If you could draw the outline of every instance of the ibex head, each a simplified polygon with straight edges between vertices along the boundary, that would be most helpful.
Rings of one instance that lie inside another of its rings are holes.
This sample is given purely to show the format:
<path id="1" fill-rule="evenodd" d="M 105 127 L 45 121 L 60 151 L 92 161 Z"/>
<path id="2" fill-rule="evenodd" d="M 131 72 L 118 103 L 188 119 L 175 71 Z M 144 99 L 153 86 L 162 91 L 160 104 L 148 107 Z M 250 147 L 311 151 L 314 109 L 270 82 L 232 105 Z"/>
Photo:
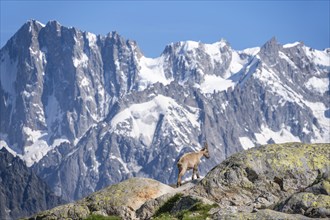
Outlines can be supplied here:
<path id="1" fill-rule="evenodd" d="M 203 152 L 203 157 L 204 155 L 207 159 L 210 158 L 209 151 L 208 150 L 208 146 L 207 142 L 205 142 L 204 147 L 201 151 Z"/>

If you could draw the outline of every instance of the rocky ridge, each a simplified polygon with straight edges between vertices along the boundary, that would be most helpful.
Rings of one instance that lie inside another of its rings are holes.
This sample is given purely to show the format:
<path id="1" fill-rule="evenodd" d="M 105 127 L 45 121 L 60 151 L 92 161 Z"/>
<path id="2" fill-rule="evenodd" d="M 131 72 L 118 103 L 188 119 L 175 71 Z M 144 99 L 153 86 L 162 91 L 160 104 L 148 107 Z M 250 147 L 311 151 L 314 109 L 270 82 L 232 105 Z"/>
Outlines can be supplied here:
<path id="1" fill-rule="evenodd" d="M 257 147 L 233 155 L 211 170 L 202 180 L 189 182 L 179 188 L 173 188 L 160 183 L 154 180 L 142 178 L 133 178 L 118 184 L 109 187 L 93 194 L 75 203 L 62 206 L 38 214 L 30 219 L 70 218 L 85 218 L 93 214 L 118 216 L 125 219 L 161 219 L 165 218 L 180 219 L 187 217 L 217 219 L 258 219 L 262 218 L 273 219 L 293 219 L 330 218 L 330 144 L 315 144 L 287 143 L 285 144 L 275 144 Z"/>

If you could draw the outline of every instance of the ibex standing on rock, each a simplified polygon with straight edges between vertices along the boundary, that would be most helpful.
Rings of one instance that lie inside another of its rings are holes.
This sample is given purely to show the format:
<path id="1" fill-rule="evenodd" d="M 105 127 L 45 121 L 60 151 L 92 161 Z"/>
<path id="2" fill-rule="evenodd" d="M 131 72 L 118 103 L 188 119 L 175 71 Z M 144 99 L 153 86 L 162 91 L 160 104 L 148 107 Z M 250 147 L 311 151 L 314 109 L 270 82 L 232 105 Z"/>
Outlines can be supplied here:
<path id="1" fill-rule="evenodd" d="M 179 171 L 177 183 L 177 187 L 181 186 L 181 179 L 187 170 L 193 169 L 192 180 L 194 180 L 195 173 L 196 174 L 198 179 L 200 177 L 199 175 L 198 166 L 200 162 L 201 157 L 204 156 L 207 158 L 209 158 L 210 157 L 207 143 L 205 143 L 204 146 L 204 148 L 198 152 L 193 152 L 185 154 L 180 158 L 177 164 Z"/>

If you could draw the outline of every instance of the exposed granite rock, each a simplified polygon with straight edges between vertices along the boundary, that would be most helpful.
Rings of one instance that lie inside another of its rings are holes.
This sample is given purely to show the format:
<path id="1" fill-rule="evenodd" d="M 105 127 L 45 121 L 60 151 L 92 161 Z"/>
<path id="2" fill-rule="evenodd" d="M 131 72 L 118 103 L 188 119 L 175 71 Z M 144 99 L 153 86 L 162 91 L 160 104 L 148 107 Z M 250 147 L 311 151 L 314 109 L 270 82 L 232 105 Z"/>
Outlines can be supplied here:
<path id="1" fill-rule="evenodd" d="M 315 194 L 319 194 L 330 195 L 330 173 L 326 173 L 322 174 L 320 172 L 318 176 L 316 179 L 312 185 L 313 186 L 308 187 L 305 191 L 307 192 L 311 192 Z"/>
<path id="2" fill-rule="evenodd" d="M 157 198 L 146 201 L 140 208 L 136 210 L 136 217 L 140 219 L 149 219 L 155 214 L 157 210 L 167 202 L 171 197 L 172 199 L 174 195 L 172 194 L 166 194 Z"/>
<path id="3" fill-rule="evenodd" d="M 264 209 L 296 193 L 304 190 L 313 184 L 318 178 L 320 173 L 325 174 L 329 173 L 330 169 L 330 144 L 314 144 L 289 143 L 285 144 L 269 145 L 255 148 L 235 154 L 227 159 L 210 171 L 204 179 L 195 187 L 190 192 L 217 202 L 222 207 L 234 207 L 235 211 L 240 212 L 251 212 L 255 209 Z"/>
<path id="4" fill-rule="evenodd" d="M 221 214 L 217 213 L 212 216 L 212 219 L 236 220 L 247 220 L 245 219 L 254 220 L 265 219 L 272 220 L 276 220 L 291 219 L 300 220 L 313 219 L 302 215 L 296 214 L 288 214 L 268 209 L 264 209 L 257 212 L 249 213 L 247 212 L 237 213 Z"/>
<path id="5" fill-rule="evenodd" d="M 65 219 L 69 218 L 76 219 L 83 219 L 92 214 L 98 214 L 113 215 L 118 216 L 124 219 L 135 219 L 135 211 L 148 200 L 156 198 L 167 193 L 172 192 L 173 188 L 154 180 L 145 178 L 132 178 L 120 183 L 110 186 L 91 195 L 75 203 L 72 203 L 57 207 L 53 209 L 38 214 L 30 219 Z"/>
<path id="6" fill-rule="evenodd" d="M 326 217 L 330 218 L 330 196 L 321 194 L 316 195 L 312 193 L 302 192 L 301 193 L 297 193 L 293 195 L 286 200 L 280 203 L 276 206 L 275 210 L 291 214 L 295 213 L 304 215 L 310 217 L 320 217 L 324 218 Z"/>
<path id="7" fill-rule="evenodd" d="M 289 143 L 285 144 L 261 146 L 244 152 L 238 153 L 229 158 L 209 172 L 207 176 L 195 186 L 186 189 L 182 193 L 180 197 L 176 195 L 170 197 L 167 195 L 149 201 L 142 206 L 138 211 L 148 215 L 136 215 L 142 219 L 149 219 L 153 216 L 161 216 L 167 213 L 167 217 L 172 217 L 177 218 L 183 210 L 189 212 L 196 203 L 211 204 L 214 200 L 219 206 L 219 208 L 214 207 L 208 212 L 208 217 L 214 219 L 299 219 L 320 218 L 329 217 L 329 209 L 330 203 L 328 194 L 330 162 L 330 144 L 311 144 Z M 162 210 L 161 215 L 158 211 L 165 206 L 168 210 Z M 172 201 L 175 196 L 178 197 L 176 201 Z"/>

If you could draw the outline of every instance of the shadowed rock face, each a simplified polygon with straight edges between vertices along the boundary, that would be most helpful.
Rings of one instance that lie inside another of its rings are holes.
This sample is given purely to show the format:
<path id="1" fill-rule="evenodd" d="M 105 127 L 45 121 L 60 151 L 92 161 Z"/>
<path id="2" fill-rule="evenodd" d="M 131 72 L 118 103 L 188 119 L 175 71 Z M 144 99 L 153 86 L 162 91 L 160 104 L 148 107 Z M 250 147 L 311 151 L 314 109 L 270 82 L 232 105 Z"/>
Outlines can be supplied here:
<path id="1" fill-rule="evenodd" d="M 327 195 L 321 194 L 316 194 L 305 192 L 302 192 L 294 194 L 287 199 L 281 202 L 276 205 L 275 210 L 291 214 L 296 213 L 304 215 L 312 218 L 319 217 L 325 218 L 330 216 L 330 197 L 328 193 Z"/>
<path id="2" fill-rule="evenodd" d="M 40 211 L 48 209 L 63 203 L 61 199 L 53 194 L 47 185 L 29 169 L 26 166 L 20 158 L 15 157 L 4 148 L 0 149 L 0 196 L 1 200 L 0 205 L 0 219 L 15 219 L 28 216 Z"/>

